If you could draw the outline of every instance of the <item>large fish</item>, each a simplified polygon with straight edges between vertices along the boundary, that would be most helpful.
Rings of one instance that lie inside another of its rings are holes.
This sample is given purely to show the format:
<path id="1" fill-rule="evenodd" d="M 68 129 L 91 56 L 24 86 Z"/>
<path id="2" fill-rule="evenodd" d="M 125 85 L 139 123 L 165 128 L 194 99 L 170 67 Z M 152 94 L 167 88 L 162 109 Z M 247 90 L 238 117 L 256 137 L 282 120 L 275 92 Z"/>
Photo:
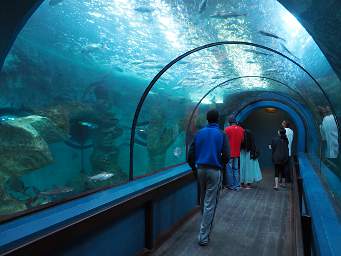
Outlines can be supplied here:
<path id="1" fill-rule="evenodd" d="M 107 172 L 103 172 L 98 174 L 97 174 L 93 176 L 90 176 L 88 179 L 91 181 L 95 181 L 93 182 L 100 181 L 104 181 L 109 179 L 113 177 L 115 175 L 112 173 Z"/>
<path id="2" fill-rule="evenodd" d="M 222 19 L 236 18 L 240 17 L 244 17 L 248 14 L 241 14 L 233 13 L 219 12 L 214 13 L 216 14 L 210 15 L 211 18 Z"/>
<path id="3" fill-rule="evenodd" d="M 147 6 L 142 6 L 134 8 L 135 11 L 142 13 L 151 13 L 155 11 L 155 9 L 151 7 Z"/>
<path id="4" fill-rule="evenodd" d="M 199 13 L 201 13 L 205 11 L 207 7 L 208 0 L 202 0 L 200 4 L 199 5 Z"/>
<path id="5" fill-rule="evenodd" d="M 63 2 L 63 0 L 50 0 L 49 3 L 50 6 L 53 6 L 58 5 L 58 4 Z"/>
<path id="6" fill-rule="evenodd" d="M 67 193 L 72 192 L 74 189 L 72 187 L 68 187 L 66 186 L 64 187 L 59 187 L 52 189 L 44 191 L 40 191 L 39 194 L 49 196 L 54 196 Z"/>
<path id="7" fill-rule="evenodd" d="M 254 53 L 259 55 L 268 56 L 272 55 L 264 52 L 251 49 L 246 49 L 244 50 L 245 52 Z"/>
<path id="8" fill-rule="evenodd" d="M 285 45 L 281 43 L 282 44 L 280 44 L 283 49 L 293 57 L 296 59 L 300 59 L 294 55 Z"/>
<path id="9" fill-rule="evenodd" d="M 285 43 L 286 41 L 284 38 L 280 37 L 275 34 L 260 30 L 259 33 L 264 36 L 271 37 L 276 39 L 283 40 Z"/>

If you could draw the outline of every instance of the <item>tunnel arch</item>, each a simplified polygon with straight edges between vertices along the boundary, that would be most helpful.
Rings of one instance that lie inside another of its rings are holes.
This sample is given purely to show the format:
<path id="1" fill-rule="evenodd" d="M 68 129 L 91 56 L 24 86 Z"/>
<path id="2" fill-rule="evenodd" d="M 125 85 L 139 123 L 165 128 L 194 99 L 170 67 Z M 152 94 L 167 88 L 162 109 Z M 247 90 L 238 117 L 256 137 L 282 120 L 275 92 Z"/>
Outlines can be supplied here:
<path id="1" fill-rule="evenodd" d="M 194 107 L 187 125 L 186 132 L 186 138 L 188 134 L 190 126 L 192 122 L 194 115 L 196 111 L 199 107 L 202 101 L 211 93 L 212 93 L 215 89 L 224 87 L 224 86 L 228 85 L 228 83 L 236 80 L 248 78 L 259 78 L 276 82 L 277 83 L 286 87 L 291 91 L 292 91 L 298 95 L 306 105 L 308 105 L 306 101 L 302 95 L 296 90 L 292 88 L 287 84 L 280 81 L 276 79 L 270 78 L 272 77 L 260 76 L 256 76 L 251 75 L 247 76 L 242 76 L 233 78 L 226 80 L 223 82 L 210 89 L 207 93 L 205 93 L 195 106 L 196 107 Z M 187 152 L 188 146 L 186 142 L 186 154 Z"/>
<path id="2" fill-rule="evenodd" d="M 301 65 L 293 59 L 278 51 L 266 46 L 250 42 L 238 41 L 220 41 L 218 42 L 211 43 L 200 46 L 188 51 L 174 59 L 165 66 L 157 73 L 149 84 L 144 91 L 137 105 L 134 115 L 131 128 L 130 144 L 129 149 L 129 181 L 133 180 L 134 158 L 134 153 L 135 135 L 137 123 L 142 107 L 149 93 L 155 84 L 164 73 L 171 67 L 176 63 L 186 57 L 196 52 L 209 48 L 222 45 L 242 45 L 251 46 L 269 51 L 283 58 L 288 60 L 295 65 L 312 79 L 314 83 L 318 88 L 321 92 L 330 107 L 332 113 L 334 118 L 339 132 L 339 124 L 335 110 L 327 94 L 317 80 Z"/>
<path id="3" fill-rule="evenodd" d="M 236 120 L 241 122 L 245 120 L 252 112 L 258 109 L 264 108 L 271 107 L 277 108 L 289 114 L 297 128 L 298 133 L 297 138 L 298 138 L 297 149 L 298 152 L 306 152 L 307 150 L 306 146 L 307 138 L 307 127 L 306 122 L 299 112 L 290 106 L 278 101 L 264 100 L 260 100 L 255 102 L 252 102 L 241 109 L 236 113 Z"/>

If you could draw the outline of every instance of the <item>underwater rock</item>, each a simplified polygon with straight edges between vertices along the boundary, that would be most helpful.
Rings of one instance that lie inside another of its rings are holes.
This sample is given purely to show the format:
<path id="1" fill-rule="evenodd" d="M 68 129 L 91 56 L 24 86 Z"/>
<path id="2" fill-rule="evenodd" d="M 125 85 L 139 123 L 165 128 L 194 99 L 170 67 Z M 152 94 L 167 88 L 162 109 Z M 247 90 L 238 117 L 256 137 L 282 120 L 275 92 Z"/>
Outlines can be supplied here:
<path id="1" fill-rule="evenodd" d="M 36 115 L 31 115 L 25 117 L 15 118 L 14 120 L 6 121 L 10 124 L 17 125 L 25 125 L 27 124 L 32 126 L 47 143 L 52 143 L 60 141 L 66 138 L 66 133 L 62 130 L 60 129 L 50 120 L 48 118 Z"/>
<path id="2" fill-rule="evenodd" d="M 69 133 L 69 120 L 67 111 L 61 106 L 59 104 L 58 106 L 50 107 L 50 108 L 38 111 L 36 113 L 42 116 L 49 118 L 56 126 L 57 127 L 66 133 Z"/>
<path id="3" fill-rule="evenodd" d="M 53 160 L 52 156 L 47 143 L 46 142 L 35 128 L 30 123 L 19 121 L 8 121 L 0 124 L 0 170 L 7 175 L 21 175 L 28 171 L 40 168 L 52 162 Z"/>
<path id="4" fill-rule="evenodd" d="M 152 113 L 153 118 L 147 128 L 146 127 L 147 133 L 147 148 L 149 159 L 149 165 L 151 171 L 155 171 L 165 167 L 165 162 L 167 149 L 173 144 L 179 134 L 176 131 L 175 127 L 166 127 L 164 120 L 166 119 L 163 113 L 159 111 L 154 111 L 153 115 Z"/>
<path id="5" fill-rule="evenodd" d="M 116 170 L 120 169 L 118 165 L 119 149 L 116 140 L 119 137 L 123 134 L 123 129 L 119 127 L 118 119 L 114 118 L 115 117 L 107 118 L 113 113 L 107 113 L 106 118 L 101 119 L 98 128 L 96 135 L 94 139 L 94 148 L 90 158 L 93 172 L 99 172 Z"/>
<path id="6" fill-rule="evenodd" d="M 12 199 L 7 199 L 5 200 L 1 200 L 0 203 L 0 216 L 7 215 L 11 215 L 18 212 L 26 210 L 27 208 L 25 204 Z"/>

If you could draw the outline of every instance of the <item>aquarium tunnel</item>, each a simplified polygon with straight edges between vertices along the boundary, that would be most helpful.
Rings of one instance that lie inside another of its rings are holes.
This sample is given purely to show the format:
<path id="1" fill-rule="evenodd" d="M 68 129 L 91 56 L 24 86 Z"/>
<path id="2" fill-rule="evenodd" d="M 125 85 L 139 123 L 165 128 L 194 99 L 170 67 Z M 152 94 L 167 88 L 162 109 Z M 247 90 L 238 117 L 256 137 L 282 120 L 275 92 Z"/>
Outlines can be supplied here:
<path id="1" fill-rule="evenodd" d="M 340 155 L 341 89 L 341 2 L 336 0 L 117 0 L 2 0 L 0 7 L 0 255 L 286 255 L 339 255 L 341 250 L 341 159 Z M 189 147 L 198 131 L 207 125 L 206 114 L 209 109 L 218 109 L 220 129 L 225 129 L 231 116 L 254 134 L 262 180 L 238 192 L 223 189 L 220 193 L 210 244 L 201 248 L 196 241 L 201 217 L 198 183 L 186 161 Z M 273 190 L 274 171 L 269 146 L 283 120 L 290 122 L 294 135 L 292 147 L 292 171 L 287 187 Z"/>

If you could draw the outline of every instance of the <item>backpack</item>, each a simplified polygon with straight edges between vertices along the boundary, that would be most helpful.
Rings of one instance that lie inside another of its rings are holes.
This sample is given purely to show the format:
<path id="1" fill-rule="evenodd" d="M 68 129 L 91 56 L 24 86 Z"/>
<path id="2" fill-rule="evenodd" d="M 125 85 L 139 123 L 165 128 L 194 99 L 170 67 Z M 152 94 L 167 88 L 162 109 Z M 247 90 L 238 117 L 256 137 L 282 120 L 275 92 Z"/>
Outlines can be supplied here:
<path id="1" fill-rule="evenodd" d="M 289 157 L 288 143 L 287 140 L 281 139 L 279 139 L 272 157 L 275 164 L 284 164 L 288 161 Z"/>

